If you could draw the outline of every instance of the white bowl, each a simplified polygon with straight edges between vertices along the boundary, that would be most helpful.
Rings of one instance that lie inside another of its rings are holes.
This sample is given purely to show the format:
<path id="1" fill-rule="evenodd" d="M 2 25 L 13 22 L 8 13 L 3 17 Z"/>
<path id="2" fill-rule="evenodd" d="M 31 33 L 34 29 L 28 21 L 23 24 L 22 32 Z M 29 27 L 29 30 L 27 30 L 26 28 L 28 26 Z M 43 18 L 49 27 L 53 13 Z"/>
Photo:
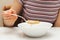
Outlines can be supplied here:
<path id="1" fill-rule="evenodd" d="M 40 22 L 39 24 L 35 24 L 31 25 L 25 22 L 23 23 L 18 24 L 18 26 L 22 31 L 23 33 L 29 36 L 34 37 L 39 37 L 47 33 L 48 31 L 52 26 L 52 24 L 47 22 Z"/>

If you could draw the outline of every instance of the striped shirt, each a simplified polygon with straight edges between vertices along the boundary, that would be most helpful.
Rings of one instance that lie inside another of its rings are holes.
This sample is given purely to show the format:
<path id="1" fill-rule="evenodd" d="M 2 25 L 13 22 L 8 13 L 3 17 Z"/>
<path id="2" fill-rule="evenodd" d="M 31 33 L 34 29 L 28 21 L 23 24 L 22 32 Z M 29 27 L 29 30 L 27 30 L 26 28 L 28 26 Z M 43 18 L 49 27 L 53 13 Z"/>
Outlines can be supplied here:
<path id="1" fill-rule="evenodd" d="M 46 1 L 42 0 L 23 0 L 19 2 L 22 2 L 23 6 L 24 6 L 23 11 L 24 9 L 23 15 L 28 21 L 28 19 L 33 20 L 38 20 L 46 22 L 54 23 L 57 17 L 59 6 L 59 1 L 57 0 L 52 0 L 54 1 L 50 0 L 51 1 L 45 0 Z"/>

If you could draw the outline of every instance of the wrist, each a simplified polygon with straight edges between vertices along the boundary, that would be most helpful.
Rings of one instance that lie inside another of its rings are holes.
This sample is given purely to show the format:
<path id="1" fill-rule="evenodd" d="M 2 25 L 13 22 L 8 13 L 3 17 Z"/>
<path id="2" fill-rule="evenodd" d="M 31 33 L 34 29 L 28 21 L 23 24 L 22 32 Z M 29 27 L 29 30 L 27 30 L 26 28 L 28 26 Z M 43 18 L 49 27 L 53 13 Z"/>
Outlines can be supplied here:
<path id="1" fill-rule="evenodd" d="M 11 24 L 7 25 L 9 24 L 4 24 L 4 27 L 14 27 L 14 25 L 9 25 Z"/>

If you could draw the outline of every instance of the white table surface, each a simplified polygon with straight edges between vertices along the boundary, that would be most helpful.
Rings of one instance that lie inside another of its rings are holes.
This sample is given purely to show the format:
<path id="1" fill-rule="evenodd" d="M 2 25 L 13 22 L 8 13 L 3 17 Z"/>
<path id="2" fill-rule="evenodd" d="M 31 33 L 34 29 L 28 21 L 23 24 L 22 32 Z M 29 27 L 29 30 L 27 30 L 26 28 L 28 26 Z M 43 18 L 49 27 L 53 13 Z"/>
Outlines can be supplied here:
<path id="1" fill-rule="evenodd" d="M 60 27 L 54 27 L 50 29 L 52 30 L 49 30 L 49 31 L 46 35 L 39 38 L 34 38 L 28 37 L 25 35 L 23 33 L 18 27 L 12 28 L 5 28 L 5 29 L 0 27 L 0 40 L 60 40 Z"/>

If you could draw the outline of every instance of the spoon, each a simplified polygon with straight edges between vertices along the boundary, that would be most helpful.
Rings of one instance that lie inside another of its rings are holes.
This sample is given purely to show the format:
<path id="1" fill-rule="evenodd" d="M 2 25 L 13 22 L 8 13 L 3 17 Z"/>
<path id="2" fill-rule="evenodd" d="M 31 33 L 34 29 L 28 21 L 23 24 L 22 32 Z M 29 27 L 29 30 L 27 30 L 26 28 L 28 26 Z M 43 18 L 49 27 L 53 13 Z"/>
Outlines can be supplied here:
<path id="1" fill-rule="evenodd" d="M 26 22 L 28 23 L 28 21 L 23 17 L 19 15 L 13 14 L 10 15 L 21 17 L 19 18 L 21 18 Z M 32 26 L 32 24 L 30 24 L 28 25 Z"/>
<path id="2" fill-rule="evenodd" d="M 26 19 L 23 17 L 19 15 L 13 14 L 10 15 L 21 17 L 19 18 L 22 18 L 26 23 Z"/>
<path id="3" fill-rule="evenodd" d="M 20 17 L 21 18 L 26 22 L 30 24 L 38 24 L 39 22 L 40 21 L 35 21 L 31 20 L 25 21 L 27 20 L 23 17 L 15 14 L 11 14 L 11 15 Z"/>
<path id="4" fill-rule="evenodd" d="M 30 20 L 30 22 L 28 19 L 28 21 L 23 17 L 19 15 L 15 14 L 11 14 L 11 15 L 20 17 L 21 18 L 26 22 L 32 27 L 33 24 L 38 24 L 40 22 L 38 21 L 34 21 Z"/>
<path id="5" fill-rule="evenodd" d="M 21 17 L 19 18 L 21 18 L 26 22 L 28 23 L 28 21 L 23 17 L 19 15 L 13 14 L 10 15 Z M 30 24 L 28 25 L 32 26 L 32 24 Z"/>

